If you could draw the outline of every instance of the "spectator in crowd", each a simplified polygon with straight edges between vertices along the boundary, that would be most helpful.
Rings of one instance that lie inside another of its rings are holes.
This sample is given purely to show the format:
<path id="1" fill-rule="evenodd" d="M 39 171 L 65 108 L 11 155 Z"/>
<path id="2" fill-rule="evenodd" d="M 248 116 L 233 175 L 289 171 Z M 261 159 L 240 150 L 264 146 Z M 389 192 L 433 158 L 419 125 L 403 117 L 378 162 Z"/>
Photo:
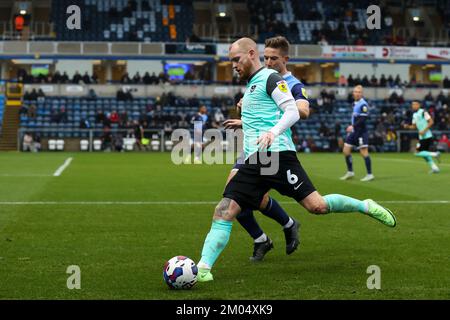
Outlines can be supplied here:
<path id="1" fill-rule="evenodd" d="M 450 81 L 448 77 L 446 76 L 443 81 L 443 87 L 447 89 L 449 89 L 450 87 Z"/>
<path id="2" fill-rule="evenodd" d="M 89 120 L 84 118 L 83 117 L 80 121 L 79 128 L 82 129 L 87 129 L 91 128 L 91 125 Z"/>
<path id="3" fill-rule="evenodd" d="M 120 121 L 120 120 L 119 116 L 116 110 L 114 110 L 110 113 L 109 118 L 111 122 L 112 123 L 116 123 L 117 125 Z"/>
<path id="4" fill-rule="evenodd" d="M 34 140 L 34 152 L 40 152 L 41 150 L 41 140 L 40 133 L 35 133 Z"/>
<path id="5" fill-rule="evenodd" d="M 327 42 L 325 35 L 322 34 L 320 37 L 320 42 L 319 40 L 318 45 L 325 46 L 329 45 L 328 44 L 328 40 Z"/>
<path id="6" fill-rule="evenodd" d="M 109 128 L 110 130 L 111 126 L 110 113 L 107 113 L 104 118 L 103 121 L 103 128 Z"/>
<path id="7" fill-rule="evenodd" d="M 142 80 L 140 75 L 138 71 L 134 76 L 132 80 L 133 82 L 133 83 L 137 84 L 141 83 Z"/>
<path id="8" fill-rule="evenodd" d="M 387 83 L 389 87 L 394 87 L 395 83 L 394 82 L 394 77 L 393 79 L 392 75 L 389 75 L 388 79 L 387 77 Z"/>
<path id="9" fill-rule="evenodd" d="M 142 79 L 143 83 L 147 85 L 152 84 L 152 80 L 150 76 L 149 72 L 146 72 L 143 77 Z"/>
<path id="10" fill-rule="evenodd" d="M 28 118 L 35 119 L 37 116 L 37 109 L 35 104 L 31 104 L 28 109 L 28 110 L 27 114 Z"/>
<path id="11" fill-rule="evenodd" d="M 89 76 L 87 71 L 86 71 L 82 78 L 83 83 L 86 84 L 90 84 L 91 82 L 90 76 Z"/>
<path id="12" fill-rule="evenodd" d="M 125 92 L 122 88 L 117 91 L 116 97 L 118 101 L 132 101 L 133 99 L 133 97 L 131 93 L 131 90 L 126 90 Z"/>
<path id="13" fill-rule="evenodd" d="M 163 84 L 169 82 L 169 79 L 167 75 L 163 72 L 161 72 L 160 74 L 159 72 L 158 79 L 158 83 L 162 83 Z"/>
<path id="14" fill-rule="evenodd" d="M 150 84 L 159 84 L 159 80 L 158 76 L 156 76 L 155 72 L 153 72 L 150 78 Z"/>
<path id="15" fill-rule="evenodd" d="M 26 91 L 24 95 L 24 99 L 26 100 L 35 101 L 37 100 L 38 96 L 37 92 L 35 88 L 33 88 L 31 92 Z"/>
<path id="16" fill-rule="evenodd" d="M 95 123 L 103 123 L 103 122 L 105 118 L 105 116 L 103 112 L 104 111 L 98 110 L 96 115 L 95 118 Z"/>
<path id="17" fill-rule="evenodd" d="M 37 100 L 40 101 L 45 101 L 45 96 L 46 98 L 45 94 L 41 88 L 40 88 L 37 93 Z"/>
<path id="18" fill-rule="evenodd" d="M 381 151 L 383 146 L 386 135 L 386 129 L 383 118 L 382 118 L 378 120 L 377 123 L 374 133 L 374 144 L 377 151 Z"/>
<path id="19" fill-rule="evenodd" d="M 128 73 L 125 73 L 122 77 L 120 81 L 123 84 L 128 84 L 132 82 L 130 78 Z"/>
<path id="20" fill-rule="evenodd" d="M 386 87 L 387 85 L 388 80 L 386 78 L 384 74 L 382 74 L 380 80 L 379 84 L 381 88 L 382 87 Z"/>
<path id="21" fill-rule="evenodd" d="M 214 113 L 212 124 L 212 127 L 218 129 L 222 129 L 223 127 L 223 125 L 222 125 L 225 120 L 225 118 L 220 108 L 216 108 L 215 112 Z"/>
<path id="22" fill-rule="evenodd" d="M 348 83 L 348 82 L 344 75 L 342 73 L 339 77 L 338 84 L 341 87 L 347 87 Z"/>
<path id="23" fill-rule="evenodd" d="M 97 95 L 94 89 L 92 88 L 90 88 L 88 92 L 87 99 L 87 100 L 94 101 L 97 99 Z"/>
<path id="24" fill-rule="evenodd" d="M 69 78 L 67 73 L 65 72 L 67 71 L 64 71 L 62 76 L 61 77 L 61 83 L 63 83 L 64 84 L 69 82 Z"/>
<path id="25" fill-rule="evenodd" d="M 62 82 L 62 76 L 59 71 L 56 71 L 52 79 L 52 83 L 58 83 L 58 84 Z"/>
<path id="26" fill-rule="evenodd" d="M 355 86 L 355 79 L 354 81 L 353 77 L 351 73 L 348 77 L 347 82 L 348 82 L 348 86 L 352 87 Z"/>
<path id="27" fill-rule="evenodd" d="M 443 117 L 442 119 L 441 117 L 437 125 L 437 129 L 441 131 L 449 130 L 448 129 L 448 123 L 447 119 Z"/>
<path id="28" fill-rule="evenodd" d="M 397 138 L 395 130 L 393 126 L 391 126 L 387 129 L 386 134 L 386 140 L 387 142 L 396 141 Z"/>
<path id="29" fill-rule="evenodd" d="M 124 151 L 123 146 L 123 136 L 120 134 L 118 134 L 114 136 L 113 142 L 114 146 L 114 150 L 118 152 L 122 152 Z"/>
<path id="30" fill-rule="evenodd" d="M 136 120 L 134 120 L 133 123 L 133 128 L 134 136 L 136 141 L 135 143 L 139 151 L 143 150 L 142 149 L 142 148 L 146 149 L 146 145 L 145 147 L 142 143 L 142 139 L 144 138 L 144 127 Z"/>
<path id="31" fill-rule="evenodd" d="M 370 80 L 370 86 L 375 87 L 379 86 L 378 85 L 378 79 L 374 76 L 376 75 L 372 75 L 371 79 Z"/>
<path id="32" fill-rule="evenodd" d="M 28 116 L 28 107 L 27 109 L 26 105 L 22 105 L 19 110 L 19 116 L 24 115 Z"/>
<path id="33" fill-rule="evenodd" d="M 112 147 L 112 136 L 110 128 L 105 126 L 103 130 L 103 134 L 101 139 L 102 141 L 102 150 L 107 152 L 111 151 Z"/>
<path id="34" fill-rule="evenodd" d="M 361 81 L 362 85 L 366 87 L 368 87 L 370 84 L 369 80 L 366 74 Z"/>
<path id="35" fill-rule="evenodd" d="M 34 143 L 33 138 L 31 134 L 32 133 L 26 132 L 23 137 L 23 144 L 22 142 L 23 147 L 23 151 L 33 152 L 34 150 Z"/>
<path id="36" fill-rule="evenodd" d="M 125 129 L 129 120 L 128 114 L 126 110 L 125 110 L 121 112 L 119 116 L 119 128 Z"/>
<path id="37" fill-rule="evenodd" d="M 164 128 L 164 134 L 166 138 L 172 137 L 171 136 L 171 135 L 173 131 L 173 127 L 171 123 L 172 122 L 167 121 L 166 123 L 165 121 Z"/>
<path id="38" fill-rule="evenodd" d="M 434 102 L 434 99 L 430 90 L 427 95 L 424 97 L 424 101 L 427 102 Z"/>
<path id="39" fill-rule="evenodd" d="M 77 71 L 76 71 L 72 79 L 72 83 L 75 84 L 79 84 L 83 79 L 79 72 Z"/>
<path id="40" fill-rule="evenodd" d="M 450 141 L 447 135 L 443 133 L 438 141 L 438 145 L 437 147 L 438 151 L 447 152 L 450 150 Z"/>

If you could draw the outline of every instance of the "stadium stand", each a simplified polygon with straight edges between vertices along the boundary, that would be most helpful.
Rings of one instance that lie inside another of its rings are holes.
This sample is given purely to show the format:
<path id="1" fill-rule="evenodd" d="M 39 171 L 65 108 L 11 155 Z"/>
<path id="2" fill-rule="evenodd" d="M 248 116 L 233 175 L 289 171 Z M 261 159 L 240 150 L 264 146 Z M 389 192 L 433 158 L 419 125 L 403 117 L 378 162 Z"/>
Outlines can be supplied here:
<path id="1" fill-rule="evenodd" d="M 200 105 L 206 105 L 210 119 L 210 128 L 216 111 L 221 110 L 226 118 L 233 107 L 234 102 L 232 98 L 220 97 L 209 98 L 203 97 L 188 99 L 167 94 L 160 97 L 144 98 L 135 98 L 131 101 L 120 101 L 112 97 L 99 97 L 93 100 L 77 97 L 47 97 L 42 100 L 35 101 L 27 100 L 23 102 L 25 106 L 37 105 L 36 115 L 31 118 L 29 113 L 20 114 L 21 127 L 24 131 L 31 129 L 43 138 L 89 138 L 88 129 L 92 129 L 95 137 L 100 137 L 104 134 L 103 129 L 108 126 L 114 136 L 119 130 L 132 132 L 133 122 L 137 121 L 147 129 L 162 130 L 169 128 L 185 128 L 192 129 L 191 120 Z M 296 144 L 299 151 L 338 151 L 351 115 L 350 102 L 346 100 L 336 100 L 332 98 L 328 101 L 322 98 L 331 93 L 324 90 L 318 99 L 311 99 L 312 113 L 309 119 L 297 123 L 293 131 Z M 370 134 L 370 144 L 375 150 L 383 152 L 396 151 L 398 146 L 395 131 L 401 129 L 401 124 L 410 122 L 411 116 L 410 106 L 412 101 L 391 94 L 387 99 L 370 101 L 370 116 L 368 124 Z M 442 92 L 435 98 L 427 95 L 423 103 L 426 108 L 435 119 L 437 133 L 450 129 L 450 95 L 445 96 Z"/>
<path id="2" fill-rule="evenodd" d="M 3 120 L 4 105 L 5 99 L 4 95 L 0 95 L 0 134 L 1 132 Z"/>
<path id="3" fill-rule="evenodd" d="M 152 42 L 183 42 L 192 34 L 193 14 L 192 1 L 175 1 L 153 0 L 146 1 L 110 0 L 99 1 L 93 0 L 85 0 L 80 3 L 80 9 L 84 12 L 83 19 L 83 30 L 70 30 L 65 27 L 65 9 L 74 2 L 70 0 L 52 0 L 52 19 L 55 23 L 57 39 L 64 41 L 129 41 Z"/>
<path id="4" fill-rule="evenodd" d="M 260 42 L 271 35 L 283 34 L 294 44 L 373 45 L 444 46 L 449 43 L 450 18 L 450 5 L 448 1 L 430 0 L 402 1 L 391 1 L 309 0 L 302 1 L 284 0 L 273 1 L 257 0 L 234 0 L 223 3 L 228 12 L 225 35 L 220 29 L 215 20 L 214 2 L 208 10 L 197 10 L 196 5 L 206 1 L 158 0 L 48 0 L 52 2 L 47 17 L 43 15 L 35 16 L 27 14 L 26 32 L 16 32 L 12 22 L 3 18 L 12 16 L 8 11 L 0 16 L 0 30 L 5 40 L 27 39 L 32 40 L 90 41 L 105 41 L 118 42 L 127 41 L 152 42 L 183 42 L 188 39 L 192 42 L 201 42 L 203 38 L 209 42 L 218 42 L 222 39 L 235 39 L 245 34 L 253 34 Z M 377 3 L 382 9 L 381 29 L 368 32 L 366 28 L 367 6 Z M 74 4 L 79 6 L 82 13 L 82 30 L 70 30 L 66 27 L 67 7 Z M 414 24 L 411 18 L 412 10 L 418 10 L 422 20 Z M 209 34 L 194 34 L 194 29 L 200 32 L 202 28 L 193 28 L 200 23 Z M 205 20 L 205 14 L 210 21 Z M 240 28 L 245 24 L 247 28 Z"/>

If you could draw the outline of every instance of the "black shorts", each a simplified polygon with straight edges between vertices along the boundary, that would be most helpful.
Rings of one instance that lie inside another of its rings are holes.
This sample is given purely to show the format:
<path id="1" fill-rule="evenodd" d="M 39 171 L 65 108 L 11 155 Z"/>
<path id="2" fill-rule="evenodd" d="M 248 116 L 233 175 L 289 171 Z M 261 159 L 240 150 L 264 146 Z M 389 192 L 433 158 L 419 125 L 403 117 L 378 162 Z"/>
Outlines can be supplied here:
<path id="1" fill-rule="evenodd" d="M 245 162 L 245 157 L 243 152 L 237 159 L 232 169 L 233 170 L 239 170 Z"/>
<path id="2" fill-rule="evenodd" d="M 430 149 L 433 144 L 433 138 L 426 138 L 428 139 L 419 140 L 419 141 L 416 148 L 418 152 L 423 151 L 430 151 Z"/>
<path id="3" fill-rule="evenodd" d="M 258 209 L 265 193 L 271 189 L 275 189 L 281 194 L 295 199 L 297 202 L 302 200 L 316 190 L 297 158 L 296 152 L 292 151 L 284 151 L 278 153 L 278 169 L 275 173 L 270 175 L 262 174 L 261 170 L 270 167 L 273 163 L 265 165 L 260 162 L 260 153 L 256 153 L 246 160 L 245 164 L 241 165 L 236 175 L 230 181 L 227 185 L 223 194 L 224 197 L 229 198 L 237 202 L 241 208 L 247 208 Z M 267 154 L 262 154 L 268 156 L 274 156 L 274 152 Z"/>

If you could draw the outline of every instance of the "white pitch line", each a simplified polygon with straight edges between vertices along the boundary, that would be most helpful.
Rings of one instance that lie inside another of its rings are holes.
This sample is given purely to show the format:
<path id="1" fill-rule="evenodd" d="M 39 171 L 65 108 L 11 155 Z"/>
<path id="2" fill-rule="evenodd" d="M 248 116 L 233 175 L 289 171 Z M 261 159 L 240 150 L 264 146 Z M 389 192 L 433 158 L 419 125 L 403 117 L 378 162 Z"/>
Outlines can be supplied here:
<path id="1" fill-rule="evenodd" d="M 59 201 L 0 201 L 0 205 L 216 205 L 219 201 Z M 450 200 L 388 200 L 384 201 L 376 201 L 380 203 L 397 204 L 450 204 Z M 296 204 L 296 202 L 288 201 L 281 201 L 278 203 L 285 204 Z"/>
<path id="2" fill-rule="evenodd" d="M 405 159 L 391 158 L 387 158 L 378 157 L 374 158 L 374 159 L 386 161 L 399 162 L 409 163 L 420 164 L 424 164 L 424 162 L 420 161 L 409 160 Z M 450 166 L 450 164 L 444 163 L 439 163 L 436 161 L 435 161 L 438 167 L 441 166 Z"/>
<path id="3" fill-rule="evenodd" d="M 66 159 L 63 165 L 58 168 L 53 175 L 54 176 L 60 176 L 65 169 L 69 166 L 73 159 L 72 157 L 67 159 Z"/>
<path id="4" fill-rule="evenodd" d="M 52 177 L 52 175 L 50 174 L 0 174 L 0 177 Z"/>

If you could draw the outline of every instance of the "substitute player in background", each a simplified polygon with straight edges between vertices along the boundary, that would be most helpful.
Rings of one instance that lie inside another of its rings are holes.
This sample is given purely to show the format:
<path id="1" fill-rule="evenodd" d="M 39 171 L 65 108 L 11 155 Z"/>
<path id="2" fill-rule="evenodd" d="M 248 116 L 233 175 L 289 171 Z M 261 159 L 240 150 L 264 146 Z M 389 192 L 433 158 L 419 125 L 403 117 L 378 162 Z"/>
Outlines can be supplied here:
<path id="1" fill-rule="evenodd" d="M 292 94 L 295 100 L 301 120 L 309 117 L 309 103 L 304 85 L 287 70 L 287 63 L 289 59 L 289 41 L 284 37 L 278 36 L 265 40 L 264 56 L 265 66 L 270 69 L 276 70 L 285 79 Z M 289 216 L 276 200 L 270 197 L 266 193 L 264 202 L 268 206 L 260 208 L 260 212 L 279 223 L 282 227 L 285 235 L 286 249 L 286 254 L 291 254 L 296 250 L 300 242 L 298 234 L 300 225 L 297 220 Z M 252 208 L 245 208 L 236 218 L 239 222 L 254 240 L 254 248 L 252 257 L 250 259 L 254 261 L 260 261 L 264 258 L 265 254 L 273 248 L 273 242 L 264 232 L 255 219 Z M 241 119 L 229 119 L 223 123 L 226 129 L 243 127 Z M 229 175 L 227 180 L 227 184 L 237 173 L 243 162 L 241 157 L 234 166 Z M 240 113 L 241 102 L 238 105 L 238 112 Z"/>
<path id="2" fill-rule="evenodd" d="M 194 126 L 194 164 L 202 164 L 201 155 L 204 146 L 203 139 L 203 133 L 206 131 L 209 118 L 207 113 L 207 109 L 205 105 L 201 105 L 198 110 L 197 114 L 192 117 L 191 122 Z M 190 153 L 185 159 L 185 164 L 191 163 L 191 158 Z"/>
<path id="3" fill-rule="evenodd" d="M 417 129 L 419 134 L 419 142 L 416 148 L 417 152 L 416 151 L 415 156 L 423 158 L 427 163 L 431 169 L 430 173 L 439 173 L 440 170 L 431 157 L 435 157 L 439 162 L 440 152 L 430 152 L 430 148 L 433 143 L 433 135 L 430 129 L 433 126 L 434 122 L 432 118 L 428 112 L 421 108 L 421 104 L 417 101 L 412 101 L 411 107 L 414 112 L 412 119 L 412 124 L 405 124 L 404 127 L 406 129 Z"/>
<path id="4" fill-rule="evenodd" d="M 363 88 L 360 84 L 354 87 L 353 93 L 354 101 L 353 105 L 352 124 L 346 128 L 347 135 L 343 150 L 347 167 L 347 173 L 339 179 L 344 180 L 354 178 L 353 163 L 351 152 L 353 147 L 357 148 L 364 159 L 367 172 L 367 175 L 360 181 L 370 181 L 374 179 L 374 175 L 372 174 L 371 161 L 368 148 L 368 134 L 366 122 L 368 117 L 368 103 L 363 97 Z"/>
<path id="5" fill-rule="evenodd" d="M 392 212 L 369 199 L 363 201 L 338 194 L 330 194 L 323 197 L 318 193 L 298 160 L 290 129 L 300 118 L 294 98 L 288 88 L 286 81 L 276 71 L 261 67 L 256 43 L 248 38 L 242 38 L 230 45 L 229 56 L 233 69 L 237 71 L 240 79 L 248 81 L 242 104 L 242 118 L 244 141 L 245 162 L 226 187 L 221 201 L 216 206 L 210 231 L 205 240 L 198 266 L 198 281 L 202 282 L 214 280 L 211 270 L 217 259 L 228 243 L 234 218 L 245 208 L 259 209 L 265 195 L 271 188 L 281 193 L 294 199 L 311 213 L 318 214 L 326 214 L 334 212 L 359 212 L 375 219 L 390 227 L 395 227 L 396 221 Z M 262 159 L 267 160 L 267 152 L 270 152 L 271 166 L 277 166 L 276 173 L 264 175 L 263 171 L 267 166 Z M 273 116 L 279 112 L 279 116 Z"/>

